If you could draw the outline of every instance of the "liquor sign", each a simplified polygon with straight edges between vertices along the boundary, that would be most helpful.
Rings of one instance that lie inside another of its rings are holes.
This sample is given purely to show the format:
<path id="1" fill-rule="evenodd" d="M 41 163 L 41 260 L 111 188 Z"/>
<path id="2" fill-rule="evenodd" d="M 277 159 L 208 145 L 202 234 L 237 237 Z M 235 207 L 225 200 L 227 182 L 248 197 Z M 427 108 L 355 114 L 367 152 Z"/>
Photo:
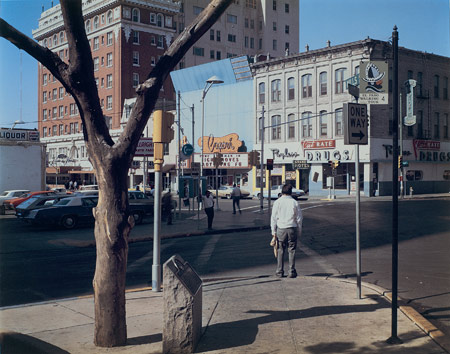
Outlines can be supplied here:
<path id="1" fill-rule="evenodd" d="M 388 104 L 389 88 L 389 76 L 388 63 L 381 61 L 374 61 L 370 62 L 364 62 L 361 64 L 360 85 L 360 90 L 359 103 L 372 104 Z"/>
<path id="2" fill-rule="evenodd" d="M 39 132 L 34 130 L 28 130 L 12 129 L 0 128 L 0 140 L 3 141 L 39 141 Z"/>
<path id="3" fill-rule="evenodd" d="M 154 150 L 153 139 L 151 138 L 141 138 L 136 149 L 135 156 L 154 156 Z"/>

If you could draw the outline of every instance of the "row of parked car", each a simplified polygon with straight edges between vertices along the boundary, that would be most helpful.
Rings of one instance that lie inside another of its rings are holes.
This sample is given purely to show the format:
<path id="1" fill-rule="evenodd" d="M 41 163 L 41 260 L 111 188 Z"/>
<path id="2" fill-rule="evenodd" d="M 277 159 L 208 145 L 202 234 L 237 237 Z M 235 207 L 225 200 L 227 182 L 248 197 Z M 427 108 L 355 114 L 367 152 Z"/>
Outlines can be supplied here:
<path id="1" fill-rule="evenodd" d="M 231 193 L 234 187 L 230 186 L 225 185 L 218 187 L 217 194 L 218 198 L 224 198 L 231 199 Z M 282 185 L 273 185 L 270 190 L 271 199 L 275 199 L 279 198 L 282 194 Z M 292 197 L 296 199 L 306 196 L 306 193 L 302 189 L 292 188 Z M 244 189 L 240 189 L 241 193 L 241 198 L 251 198 L 250 192 Z M 259 199 L 260 197 L 260 191 L 261 190 L 257 189 L 253 196 Z M 266 188 L 263 192 L 263 197 L 267 199 L 269 196 L 268 191 Z M 216 197 L 216 190 L 213 188 L 208 188 L 213 196 Z"/>
<path id="2" fill-rule="evenodd" d="M 93 223 L 94 221 L 92 210 L 97 204 L 98 200 L 98 190 L 92 189 L 70 192 L 53 190 L 33 192 L 23 190 L 9 191 L 5 191 L 0 197 L 3 215 L 8 210 L 15 210 L 16 216 L 21 219 L 35 225 L 50 225 L 61 226 L 67 229 L 71 229 L 81 224 Z M 135 220 L 135 224 L 140 224 L 147 215 L 152 216 L 154 208 L 154 201 L 152 196 L 149 196 L 140 191 L 130 190 L 128 192 L 130 210 Z M 176 201 L 172 200 L 172 210 L 176 210 Z"/>

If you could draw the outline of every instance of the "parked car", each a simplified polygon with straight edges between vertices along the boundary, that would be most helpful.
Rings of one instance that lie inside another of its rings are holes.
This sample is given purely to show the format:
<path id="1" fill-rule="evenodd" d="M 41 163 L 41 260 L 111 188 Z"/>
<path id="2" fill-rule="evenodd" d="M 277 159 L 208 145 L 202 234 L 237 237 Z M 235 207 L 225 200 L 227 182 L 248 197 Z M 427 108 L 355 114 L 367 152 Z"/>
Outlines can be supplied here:
<path id="1" fill-rule="evenodd" d="M 271 199 L 275 199 L 279 198 L 282 194 L 282 185 L 275 185 L 271 187 Z M 306 195 L 306 194 L 302 189 L 292 188 L 292 198 L 297 199 Z M 263 197 L 267 199 L 268 197 L 268 191 L 266 188 L 263 192 Z M 259 190 L 255 192 L 255 195 L 258 199 L 260 196 L 260 192 Z"/>
<path id="2" fill-rule="evenodd" d="M 233 187 L 231 186 L 220 186 L 218 189 L 218 197 L 220 198 L 224 198 L 231 199 L 231 194 Z M 241 193 L 241 198 L 247 198 L 250 194 L 251 193 L 243 189 L 240 189 Z M 216 189 L 214 188 L 209 189 L 209 190 L 214 197 L 216 197 Z"/>
<path id="3" fill-rule="evenodd" d="M 56 188 L 52 188 L 51 191 L 53 191 L 58 194 L 71 194 L 73 193 L 65 188 L 54 187 Z"/>
<path id="4" fill-rule="evenodd" d="M 140 191 L 130 190 L 128 191 L 129 203 L 130 209 L 135 220 L 135 224 L 141 224 L 145 215 L 153 215 L 154 211 L 154 198 L 145 194 Z"/>
<path id="5" fill-rule="evenodd" d="M 67 229 L 71 229 L 80 224 L 87 223 L 91 223 L 95 221 L 92 210 L 97 204 L 99 198 L 95 196 L 74 196 L 62 199 L 50 207 L 31 210 L 24 218 L 25 221 L 28 221 L 35 225 L 52 225 L 61 226 Z"/>
<path id="6" fill-rule="evenodd" d="M 20 197 L 7 200 L 4 201 L 4 205 L 6 210 L 10 210 L 15 209 L 18 205 L 22 203 L 28 199 L 34 196 L 40 195 L 45 196 L 50 196 L 55 195 L 57 194 L 53 191 L 38 191 L 34 192 L 29 192 L 22 195 Z"/>
<path id="7" fill-rule="evenodd" d="M 98 185 L 81 185 L 79 188 L 80 191 L 87 190 L 98 190 Z"/>
<path id="8" fill-rule="evenodd" d="M 0 214 L 3 215 L 5 214 L 5 210 L 4 201 L 21 196 L 26 193 L 28 193 L 31 191 L 22 189 L 23 190 L 7 190 L 0 194 Z"/>
<path id="9" fill-rule="evenodd" d="M 19 218 L 23 218 L 28 215 L 30 211 L 36 209 L 40 208 L 44 208 L 52 206 L 59 201 L 64 198 L 70 197 L 70 194 L 55 194 L 57 195 L 47 196 L 37 195 L 30 198 L 26 200 L 20 204 L 16 207 L 16 216 Z"/>

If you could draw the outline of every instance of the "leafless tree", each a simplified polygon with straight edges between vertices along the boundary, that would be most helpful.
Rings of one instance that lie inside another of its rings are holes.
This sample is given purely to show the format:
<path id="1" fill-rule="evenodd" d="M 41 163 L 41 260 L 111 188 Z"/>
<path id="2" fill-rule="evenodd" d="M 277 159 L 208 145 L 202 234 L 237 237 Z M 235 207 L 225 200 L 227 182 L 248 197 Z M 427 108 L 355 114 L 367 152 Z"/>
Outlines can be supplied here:
<path id="1" fill-rule="evenodd" d="M 0 18 L 0 36 L 4 38 L 33 57 L 48 69 L 62 84 L 74 99 L 78 107 L 83 125 L 83 133 L 90 161 L 95 172 L 99 187 L 99 201 L 95 210 L 96 267 L 93 282 L 95 301 L 95 326 L 94 341 L 97 346 L 108 347 L 125 345 L 127 340 L 125 298 L 125 286 L 128 249 L 128 238 L 135 222 L 129 211 L 127 188 L 127 175 L 140 137 L 154 108 L 161 88 L 168 75 L 189 49 L 217 20 L 233 0 L 212 0 L 202 13 L 178 36 L 143 82 L 136 89 L 137 99 L 127 124 L 116 143 L 111 137 L 103 116 L 94 75 L 93 59 L 83 20 L 81 0 L 60 0 L 69 50 L 69 59 L 68 63 L 61 60 L 57 54 L 39 44 L 14 28 L 4 20 Z"/>

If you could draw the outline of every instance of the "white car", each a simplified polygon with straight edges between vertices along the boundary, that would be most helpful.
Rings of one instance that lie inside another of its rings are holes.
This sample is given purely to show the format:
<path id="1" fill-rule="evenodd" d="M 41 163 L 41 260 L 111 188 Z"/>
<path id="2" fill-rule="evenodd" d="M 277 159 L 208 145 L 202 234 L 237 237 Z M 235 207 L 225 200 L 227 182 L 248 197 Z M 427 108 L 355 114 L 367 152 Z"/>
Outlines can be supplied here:
<path id="1" fill-rule="evenodd" d="M 5 214 L 5 210 L 4 201 L 7 200 L 21 196 L 23 194 L 28 193 L 31 191 L 29 190 L 8 190 L 1 193 L 0 198 L 0 214 L 3 215 Z"/>
<path id="2" fill-rule="evenodd" d="M 271 199 L 275 199 L 279 198 L 282 194 L 282 185 L 275 185 L 271 187 Z M 303 190 L 295 188 L 292 188 L 292 198 L 297 199 L 306 195 L 306 194 Z M 267 199 L 268 197 L 268 192 L 266 188 L 263 192 L 263 197 Z M 255 196 L 259 198 L 260 196 L 260 191 L 255 192 Z"/>

